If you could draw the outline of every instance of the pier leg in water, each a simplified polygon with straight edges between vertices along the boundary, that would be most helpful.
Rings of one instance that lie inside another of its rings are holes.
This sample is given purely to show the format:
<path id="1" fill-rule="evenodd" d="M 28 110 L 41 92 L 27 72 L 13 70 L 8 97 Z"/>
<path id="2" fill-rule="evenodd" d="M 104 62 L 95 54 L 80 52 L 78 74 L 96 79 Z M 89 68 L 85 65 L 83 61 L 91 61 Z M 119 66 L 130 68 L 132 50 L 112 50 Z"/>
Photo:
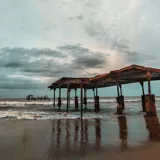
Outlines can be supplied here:
<path id="1" fill-rule="evenodd" d="M 143 95 L 141 97 L 142 104 L 142 108 L 143 112 L 146 112 L 145 99 L 144 85 L 143 81 L 141 82 L 140 82 L 142 89 L 142 93 Z"/>
<path id="2" fill-rule="evenodd" d="M 77 92 L 77 88 L 75 88 L 75 110 L 78 110 L 78 99 Z"/>
<path id="3" fill-rule="evenodd" d="M 85 88 L 84 90 L 84 98 L 83 102 L 85 106 L 84 110 L 85 109 L 86 110 L 87 109 L 86 104 L 87 106 L 87 92 L 86 94 L 87 90 Z"/>
<path id="4" fill-rule="evenodd" d="M 119 84 L 120 90 L 120 97 L 119 95 L 120 99 L 119 97 L 120 101 L 120 102 L 122 106 L 123 111 L 125 109 L 125 105 L 124 98 L 122 91 L 122 86 L 123 85 Z"/>
<path id="5" fill-rule="evenodd" d="M 155 95 L 153 94 L 151 94 L 151 86 L 150 82 L 151 78 L 150 72 L 147 73 L 148 85 L 148 95 L 145 95 L 145 99 L 146 113 L 147 116 L 156 116 L 157 113 L 156 112 L 155 97 Z"/>
<path id="6" fill-rule="evenodd" d="M 83 117 L 83 82 L 81 82 L 81 87 L 80 85 L 81 89 L 81 120 Z"/>
<path id="7" fill-rule="evenodd" d="M 59 88 L 59 92 L 58 103 L 59 111 L 61 107 L 61 88 Z"/>
<path id="8" fill-rule="evenodd" d="M 117 91 L 118 97 L 116 98 L 117 102 L 117 114 L 122 114 L 123 112 L 123 108 L 121 100 L 122 101 L 119 91 L 118 81 L 117 83 Z"/>
<path id="9" fill-rule="evenodd" d="M 53 97 L 54 95 L 53 102 L 53 106 L 55 109 L 56 104 L 55 106 L 55 94 L 56 88 L 54 88 L 53 91 Z"/>
<path id="10" fill-rule="evenodd" d="M 69 89 L 68 92 L 69 92 L 68 95 L 68 105 L 70 108 L 70 95 L 71 89 Z"/>
<path id="11" fill-rule="evenodd" d="M 98 90 L 96 86 L 96 95 L 94 99 L 95 99 L 95 112 L 99 112 L 100 110 L 100 106 L 99 101 Z"/>
<path id="12" fill-rule="evenodd" d="M 95 107 L 95 88 L 92 88 L 93 92 L 94 102 L 94 109 Z"/>
<path id="13" fill-rule="evenodd" d="M 69 84 L 67 84 L 67 112 L 68 114 L 69 104 Z"/>

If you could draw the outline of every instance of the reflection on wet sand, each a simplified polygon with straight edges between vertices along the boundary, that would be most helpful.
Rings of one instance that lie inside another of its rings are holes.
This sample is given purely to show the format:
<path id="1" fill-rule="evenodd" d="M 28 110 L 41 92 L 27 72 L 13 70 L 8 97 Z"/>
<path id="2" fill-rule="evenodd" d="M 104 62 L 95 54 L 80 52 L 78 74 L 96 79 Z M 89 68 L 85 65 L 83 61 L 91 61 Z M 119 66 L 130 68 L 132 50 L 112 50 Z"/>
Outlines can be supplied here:
<path id="1" fill-rule="evenodd" d="M 147 129 L 144 126 L 144 130 L 141 126 L 145 124 L 142 117 L 138 121 L 134 121 L 137 119 L 124 116 L 120 116 L 111 121 L 106 121 L 99 119 L 86 120 L 88 119 L 80 120 L 81 119 L 72 120 L 65 120 L 41 121 L 29 121 L 17 122 L 13 123 L 5 122 L 5 125 L 0 124 L 0 140 L 2 144 L 0 150 L 1 158 L 6 160 L 11 159 L 19 160 L 24 159 L 28 160 L 32 159 L 36 160 L 69 159 L 74 159 L 83 157 L 90 154 L 98 152 L 105 151 L 109 149 L 118 149 L 119 151 L 123 151 L 131 147 L 133 141 L 138 139 L 138 141 L 148 142 L 147 133 L 145 138 L 144 133 L 148 130 L 150 136 L 149 137 L 151 141 L 155 141 L 160 140 L 160 128 L 159 123 L 157 117 L 145 118 Z M 139 131 L 139 127 L 142 128 L 140 133 L 136 131 Z M 137 122 L 141 122 L 138 128 L 138 126 Z M 14 157 L 12 154 L 9 153 L 14 153 Z M 128 121 L 128 127 L 127 124 L 127 119 Z"/>
<path id="2" fill-rule="evenodd" d="M 157 116 L 153 117 L 148 117 L 144 116 L 144 117 L 146 124 L 146 128 L 148 129 L 149 133 L 149 139 L 152 141 L 160 141 L 160 126 L 159 121 Z"/>
<path id="3" fill-rule="evenodd" d="M 56 156 L 62 157 L 66 157 L 68 158 L 76 154 L 82 156 L 89 152 L 97 151 L 97 152 L 104 148 L 105 147 L 101 145 L 102 139 L 102 134 L 101 121 L 100 119 L 96 119 L 90 123 L 88 119 L 81 120 L 76 119 L 78 120 L 71 121 L 73 120 L 56 120 L 58 121 L 53 124 L 57 124 L 56 129 L 56 131 L 53 126 L 53 132 L 58 132 L 58 134 L 53 134 L 56 136 L 54 137 L 53 137 L 56 141 L 55 149 L 53 144 L 52 146 L 54 148 L 49 150 L 54 153 L 51 154 L 54 158 Z M 123 150 L 127 148 L 127 120 L 125 116 L 120 116 L 122 117 L 118 117 L 119 131 L 119 138 L 122 140 L 121 147 Z M 92 140 L 89 138 L 90 134 L 90 129 L 93 128 L 95 129 L 92 131 L 92 133 L 94 136 Z M 64 130 L 60 128 L 64 128 L 65 125 L 65 132 Z M 93 132 L 94 130 L 94 134 L 93 133 Z"/>
<path id="4" fill-rule="evenodd" d="M 128 148 L 127 143 L 127 137 L 128 133 L 127 128 L 127 121 L 126 116 L 120 116 L 118 117 L 119 129 L 119 137 L 122 141 L 121 145 L 121 149 L 123 150 Z"/>

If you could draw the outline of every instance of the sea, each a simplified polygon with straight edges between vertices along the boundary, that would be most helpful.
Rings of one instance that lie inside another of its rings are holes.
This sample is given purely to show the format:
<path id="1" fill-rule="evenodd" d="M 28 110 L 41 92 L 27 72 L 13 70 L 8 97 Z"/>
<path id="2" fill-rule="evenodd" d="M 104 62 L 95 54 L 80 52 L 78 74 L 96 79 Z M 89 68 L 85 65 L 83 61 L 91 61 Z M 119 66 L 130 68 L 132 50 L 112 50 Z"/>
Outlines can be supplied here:
<path id="1" fill-rule="evenodd" d="M 108 159 L 112 159 L 113 156 L 124 152 L 146 147 L 158 142 L 160 142 L 160 127 L 159 123 L 160 113 L 160 97 L 156 97 L 157 116 L 150 118 L 145 117 L 145 113 L 142 112 L 141 97 L 125 97 L 125 109 L 124 114 L 120 116 L 116 115 L 116 107 L 117 105 L 115 97 L 102 97 L 100 100 L 100 113 L 94 113 L 94 102 L 93 98 L 88 98 L 87 110 L 84 110 L 83 119 L 80 119 L 80 111 L 74 111 L 74 98 L 71 98 L 69 113 L 66 112 L 66 99 L 62 99 L 62 106 L 60 111 L 57 106 L 54 108 L 52 99 L 47 101 L 42 100 L 34 101 L 28 101 L 24 99 L 1 99 L 0 104 L 0 159 L 11 160 L 55 160 L 79 160 L 87 158 L 87 160 L 92 159 L 97 155 L 105 153 Z"/>
<path id="2" fill-rule="evenodd" d="M 0 118 L 3 119 L 3 118 L 8 119 L 12 118 L 13 119 L 38 119 L 36 120 L 45 119 L 75 119 L 80 118 L 80 108 L 78 112 L 74 110 L 74 98 L 71 98 L 70 102 L 69 111 L 70 112 L 66 113 L 67 100 L 64 98 L 62 98 L 62 105 L 61 110 L 58 109 L 57 102 L 57 98 L 56 100 L 56 104 L 55 108 L 54 108 L 52 99 L 48 100 L 40 100 L 34 101 L 22 99 L 1 99 L 0 102 Z M 87 110 L 84 110 L 83 118 L 85 119 L 89 119 L 96 118 L 106 119 L 110 116 L 115 115 L 117 106 L 116 99 L 115 97 L 102 97 L 104 98 L 100 98 L 100 110 L 102 110 L 98 113 L 94 113 L 94 99 L 92 98 L 88 98 L 87 101 Z M 125 109 L 124 114 L 129 115 L 134 115 L 143 114 L 142 110 L 141 99 L 140 97 L 125 97 Z M 159 112 L 160 110 L 160 97 L 156 97 L 156 104 L 157 112 Z M 79 100 L 79 109 L 80 107 L 80 98 Z M 84 104 L 83 107 L 85 107 Z"/>

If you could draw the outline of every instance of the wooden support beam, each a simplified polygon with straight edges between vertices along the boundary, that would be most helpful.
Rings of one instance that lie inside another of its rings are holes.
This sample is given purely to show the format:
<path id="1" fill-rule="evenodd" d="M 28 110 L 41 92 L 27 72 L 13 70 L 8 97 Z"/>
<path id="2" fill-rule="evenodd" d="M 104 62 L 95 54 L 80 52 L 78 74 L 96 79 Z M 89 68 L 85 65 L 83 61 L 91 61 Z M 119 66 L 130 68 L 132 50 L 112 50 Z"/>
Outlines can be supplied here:
<path id="1" fill-rule="evenodd" d="M 120 83 L 119 85 L 121 97 L 123 95 L 122 90 L 122 85 Z"/>
<path id="2" fill-rule="evenodd" d="M 91 89 L 93 90 L 94 98 L 95 96 L 95 88 Z"/>
<path id="3" fill-rule="evenodd" d="M 151 81 L 150 83 L 151 79 L 151 73 L 149 72 L 148 71 L 146 77 L 148 81 L 148 94 L 151 94 Z"/>
<path id="4" fill-rule="evenodd" d="M 75 90 L 75 98 L 77 95 L 77 88 L 73 89 Z"/>
<path id="5" fill-rule="evenodd" d="M 84 98 L 83 102 L 85 106 L 85 109 L 87 109 L 86 104 L 87 106 L 87 89 L 84 89 Z"/>
<path id="6" fill-rule="evenodd" d="M 117 83 L 117 92 L 118 98 L 120 95 L 118 83 L 118 80 Z"/>
<path id="7" fill-rule="evenodd" d="M 87 89 L 84 89 L 84 97 L 86 97 L 86 93 Z"/>
<path id="8" fill-rule="evenodd" d="M 98 96 L 98 89 L 96 85 L 96 96 Z"/>
<path id="9" fill-rule="evenodd" d="M 148 82 L 148 94 L 151 94 L 151 83 L 149 79 Z"/>
<path id="10" fill-rule="evenodd" d="M 78 110 L 78 101 L 77 92 L 77 88 L 73 89 L 75 90 L 75 110 Z"/>
<path id="11" fill-rule="evenodd" d="M 69 82 L 67 85 L 67 112 L 68 114 L 69 104 L 69 99 L 68 101 L 69 97 Z"/>
<path id="12" fill-rule="evenodd" d="M 81 87 L 80 85 L 81 89 L 81 120 L 83 117 L 83 82 L 81 82 Z"/>
<path id="13" fill-rule="evenodd" d="M 69 92 L 68 95 L 69 96 L 68 99 L 68 104 L 70 108 L 70 95 L 71 89 L 69 89 L 68 92 Z"/>
<path id="14" fill-rule="evenodd" d="M 58 102 L 58 106 L 60 110 L 61 104 L 61 86 L 59 86 L 59 93 Z"/>
<path id="15" fill-rule="evenodd" d="M 54 98 L 53 103 L 54 109 L 55 107 L 55 94 L 56 88 L 53 89 L 53 94 Z"/>
<path id="16" fill-rule="evenodd" d="M 142 89 L 142 94 L 145 95 L 144 88 L 144 82 L 142 81 L 140 82 Z"/>

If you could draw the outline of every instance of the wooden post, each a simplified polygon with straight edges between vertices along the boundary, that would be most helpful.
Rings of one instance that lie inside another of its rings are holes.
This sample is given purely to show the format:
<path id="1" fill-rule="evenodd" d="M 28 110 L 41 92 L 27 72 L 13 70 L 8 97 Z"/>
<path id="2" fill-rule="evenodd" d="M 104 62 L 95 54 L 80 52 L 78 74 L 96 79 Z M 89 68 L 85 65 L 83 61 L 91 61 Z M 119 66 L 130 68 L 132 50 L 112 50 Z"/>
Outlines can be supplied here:
<path id="1" fill-rule="evenodd" d="M 118 95 L 116 99 L 117 101 L 117 114 L 122 114 L 124 107 L 124 103 L 122 101 L 122 96 L 120 96 L 119 89 L 119 87 L 118 80 L 116 81 L 117 85 L 117 95 Z"/>
<path id="2" fill-rule="evenodd" d="M 77 95 L 77 88 L 75 88 L 75 98 Z"/>
<path id="3" fill-rule="evenodd" d="M 69 103 L 68 101 L 69 108 L 70 106 L 70 95 L 71 89 L 67 90 L 69 91 L 68 96 L 69 96 L 68 99 Z"/>
<path id="4" fill-rule="evenodd" d="M 99 112 L 100 111 L 99 98 L 98 93 L 98 89 L 96 85 L 96 96 L 94 97 L 95 101 L 95 112 Z"/>
<path id="5" fill-rule="evenodd" d="M 145 95 L 144 88 L 144 82 L 142 82 L 144 81 L 140 82 L 142 89 L 142 94 Z"/>
<path id="6" fill-rule="evenodd" d="M 77 92 L 77 88 L 75 88 L 75 110 L 78 110 L 78 99 Z"/>
<path id="7" fill-rule="evenodd" d="M 61 88 L 59 88 L 59 96 L 61 99 Z"/>
<path id="8" fill-rule="evenodd" d="M 59 93 L 58 102 L 58 106 L 60 110 L 61 104 L 61 87 L 59 87 Z"/>
<path id="9" fill-rule="evenodd" d="M 143 95 L 141 97 L 142 104 L 142 108 L 143 112 L 146 112 L 146 108 L 145 97 L 144 86 L 144 82 L 142 81 L 140 82 L 142 89 L 142 93 Z"/>
<path id="10" fill-rule="evenodd" d="M 117 82 L 117 92 L 118 98 L 120 95 L 119 91 L 118 80 Z"/>
<path id="11" fill-rule="evenodd" d="M 87 106 L 87 89 L 84 89 L 84 101 L 83 102 L 85 106 L 85 109 L 87 109 L 86 104 Z"/>
<path id="12" fill-rule="evenodd" d="M 148 81 L 148 94 L 151 94 L 151 85 L 150 83 L 151 79 L 151 75 L 149 71 L 146 76 Z"/>
<path id="13" fill-rule="evenodd" d="M 83 117 L 83 82 L 81 82 L 81 120 Z"/>
<path id="14" fill-rule="evenodd" d="M 148 94 L 151 94 L 151 86 L 150 79 L 148 79 Z"/>
<path id="15" fill-rule="evenodd" d="M 122 91 L 122 86 L 123 85 L 119 84 L 120 92 L 120 97 L 119 97 L 121 105 L 122 105 L 122 109 L 125 109 L 125 105 L 124 98 Z"/>
<path id="16" fill-rule="evenodd" d="M 98 89 L 96 85 L 96 96 L 98 96 Z"/>
<path id="17" fill-rule="evenodd" d="M 93 94 L 95 98 L 95 88 L 91 89 L 93 90 Z"/>
<path id="18" fill-rule="evenodd" d="M 68 114 L 69 103 L 69 99 L 68 101 L 69 97 L 69 82 L 67 85 L 67 112 Z"/>
<path id="19" fill-rule="evenodd" d="M 55 94 L 56 88 L 54 88 L 53 91 L 54 96 L 53 105 L 55 109 Z"/>
<path id="20" fill-rule="evenodd" d="M 119 84 L 120 92 L 121 97 L 123 95 L 122 90 L 122 86 L 123 85 Z"/>

